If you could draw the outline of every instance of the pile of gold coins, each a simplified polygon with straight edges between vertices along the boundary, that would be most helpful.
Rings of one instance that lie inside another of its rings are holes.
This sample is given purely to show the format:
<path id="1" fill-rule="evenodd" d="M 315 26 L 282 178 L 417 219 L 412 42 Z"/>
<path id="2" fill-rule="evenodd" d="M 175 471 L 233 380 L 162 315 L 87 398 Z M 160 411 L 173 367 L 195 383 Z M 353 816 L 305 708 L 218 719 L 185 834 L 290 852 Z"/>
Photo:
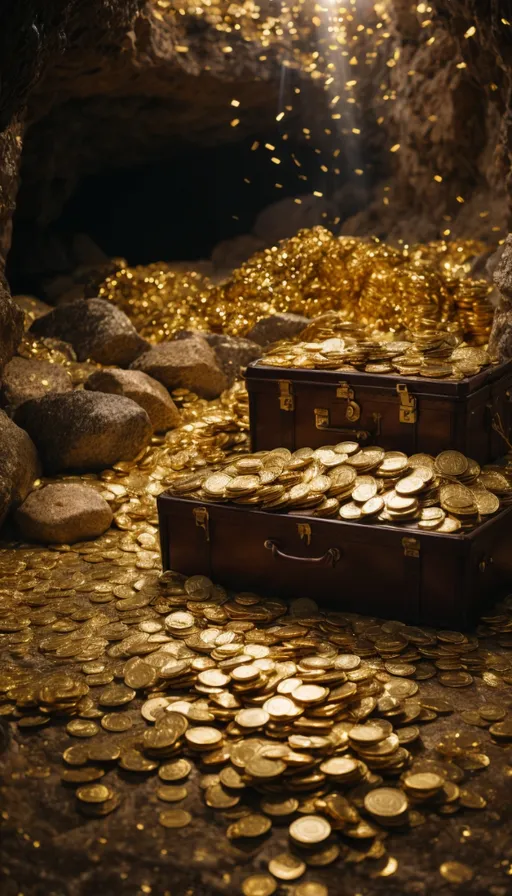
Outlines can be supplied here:
<path id="1" fill-rule="evenodd" d="M 426 454 L 407 455 L 398 451 L 386 451 L 379 447 L 361 448 L 357 442 L 347 441 L 317 449 L 303 448 L 294 452 L 281 448 L 242 457 L 219 468 L 202 469 L 175 479 L 171 486 L 171 494 L 204 502 L 232 502 L 237 505 L 323 518 L 340 517 L 343 521 L 400 524 L 443 533 L 454 533 L 463 528 L 471 528 L 512 502 L 512 473 L 505 467 L 480 467 L 478 463 L 456 451 L 443 451 L 435 458 Z"/>
<path id="2" fill-rule="evenodd" d="M 280 342 L 265 353 L 257 363 L 262 366 L 289 368 L 329 370 L 347 372 L 360 371 L 372 374 L 396 374 L 458 381 L 477 374 L 491 364 L 491 357 L 484 348 L 467 345 L 458 334 L 439 328 L 434 321 L 424 321 L 421 329 L 405 332 L 402 340 L 387 340 L 369 334 L 352 322 L 344 320 L 341 315 L 329 313 L 312 322 L 297 340 Z"/>
<path id="3" fill-rule="evenodd" d="M 491 290 L 487 281 L 460 280 L 467 272 L 466 261 L 486 247 L 473 241 L 433 244 L 425 258 L 420 251 L 394 248 L 378 241 L 335 236 L 324 227 L 300 230 L 296 236 L 255 254 L 223 283 L 215 285 L 199 272 L 181 272 L 166 263 L 130 268 L 124 265 L 100 284 L 99 295 L 112 301 L 128 314 L 141 335 L 157 342 L 171 338 L 178 330 L 194 328 L 245 336 L 257 321 L 276 312 L 296 312 L 314 318 L 330 310 L 342 311 L 349 320 L 384 333 L 418 327 L 424 319 L 443 325 L 454 323 L 466 339 L 479 345 L 487 342 L 492 320 L 492 309 L 487 299 Z"/>

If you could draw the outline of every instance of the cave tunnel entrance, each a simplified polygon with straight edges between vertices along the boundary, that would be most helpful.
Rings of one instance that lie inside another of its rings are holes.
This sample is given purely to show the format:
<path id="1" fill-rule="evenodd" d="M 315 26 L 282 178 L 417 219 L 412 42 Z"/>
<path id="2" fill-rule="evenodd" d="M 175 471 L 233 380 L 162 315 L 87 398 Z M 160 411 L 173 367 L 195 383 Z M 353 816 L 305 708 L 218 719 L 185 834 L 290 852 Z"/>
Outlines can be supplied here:
<path id="1" fill-rule="evenodd" d="M 262 134 L 245 136 L 241 141 L 213 146 L 182 145 L 165 157 L 130 168 L 108 168 L 82 178 L 62 207 L 60 215 L 44 226 L 31 216 L 30 185 L 33 181 L 32 170 L 25 185 L 23 164 L 19 204 L 14 217 L 12 247 L 8 258 L 7 273 L 13 293 L 30 293 L 53 302 L 51 283 L 58 277 L 70 273 L 85 260 L 74 250 L 76 234 L 86 234 L 107 257 L 125 257 L 130 265 L 162 261 L 185 261 L 208 260 L 219 242 L 251 233 L 258 214 L 269 205 L 287 197 L 318 196 L 318 220 L 307 223 L 333 224 L 325 210 L 325 197 L 332 196 L 346 180 L 348 165 L 322 172 L 318 152 L 304 138 L 291 136 L 284 145 L 273 130 Z"/>

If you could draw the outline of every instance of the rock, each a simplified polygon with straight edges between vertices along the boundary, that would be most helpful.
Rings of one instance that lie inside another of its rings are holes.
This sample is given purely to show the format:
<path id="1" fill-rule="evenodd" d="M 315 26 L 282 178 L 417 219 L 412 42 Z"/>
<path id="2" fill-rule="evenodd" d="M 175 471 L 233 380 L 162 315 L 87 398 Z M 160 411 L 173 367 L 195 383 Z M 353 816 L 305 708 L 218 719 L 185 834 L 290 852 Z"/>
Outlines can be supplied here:
<path id="1" fill-rule="evenodd" d="M 324 223 L 324 213 L 328 213 L 330 207 L 326 200 L 309 194 L 300 196 L 301 201 L 298 205 L 292 197 L 285 198 L 269 205 L 258 214 L 253 227 L 253 233 L 267 245 L 274 245 L 281 240 L 294 236 L 301 228 L 309 228 Z"/>
<path id="2" fill-rule="evenodd" d="M 226 376 L 228 381 L 230 387 L 240 375 L 242 369 L 261 356 L 261 347 L 255 342 L 243 338 L 220 334 L 208 333 L 203 336 L 214 351 L 219 366 Z"/>
<path id="3" fill-rule="evenodd" d="M 73 387 L 71 375 L 67 370 L 59 365 L 43 361 L 26 359 L 22 357 L 15 357 L 4 368 L 2 379 L 2 397 L 4 404 L 12 411 L 27 400 L 41 397 L 49 392 L 71 392 Z"/>
<path id="4" fill-rule="evenodd" d="M 85 383 L 84 388 L 89 390 L 125 396 L 135 402 L 146 411 L 155 432 L 164 432 L 178 425 L 180 421 L 180 413 L 165 387 L 154 378 L 141 371 L 137 370 L 106 369 L 94 372 Z"/>
<path id="5" fill-rule="evenodd" d="M 197 335 L 192 335 L 187 338 L 160 343 L 141 355 L 132 363 L 131 368 L 143 371 L 161 382 L 170 390 L 177 388 L 186 388 L 205 398 L 211 399 L 217 397 L 227 386 L 227 377 L 219 366 L 214 352 L 204 337 Z"/>
<path id="6" fill-rule="evenodd" d="M 512 359 L 512 303 L 502 297 L 498 306 L 495 310 L 493 324 L 489 340 L 489 351 L 492 357 L 496 358 L 500 363 Z"/>
<path id="7" fill-rule="evenodd" d="M 52 311 L 52 306 L 34 296 L 21 294 L 12 296 L 12 300 L 24 314 L 25 318 L 25 327 L 28 329 L 31 324 L 35 319 L 44 315 Z"/>
<path id="8" fill-rule="evenodd" d="M 110 527 L 113 517 L 110 507 L 98 491 L 88 486 L 77 483 L 54 483 L 31 492 L 22 505 L 16 510 L 15 518 L 23 537 L 30 541 L 49 543 L 71 544 L 80 540 L 98 537 Z"/>
<path id="9" fill-rule="evenodd" d="M 73 301 L 62 305 L 43 317 L 36 319 L 29 330 L 37 335 L 55 337 L 71 343 L 76 352 L 79 361 L 90 359 L 105 364 L 127 366 L 148 347 L 148 343 L 140 337 L 128 317 L 119 309 L 109 302 L 102 299 L 95 299 Z"/>
<path id="10" fill-rule="evenodd" d="M 227 270 L 232 270 L 238 267 L 251 257 L 251 256 L 265 247 L 266 243 L 263 239 L 260 239 L 252 234 L 244 234 L 222 241 L 215 246 L 211 256 L 211 260 L 216 269 Z"/>
<path id="11" fill-rule="evenodd" d="M 27 433 L 13 422 L 4 411 L 0 411 L 0 526 L 11 507 L 15 507 L 21 504 L 31 489 L 34 481 L 40 473 L 39 462 L 35 446 Z"/>
<path id="12" fill-rule="evenodd" d="M 26 402 L 16 411 L 15 420 L 30 434 L 38 448 L 45 471 L 49 473 L 69 469 L 97 470 L 108 467 L 119 461 L 131 461 L 146 446 L 153 431 L 147 413 L 129 398 L 97 392 L 76 391 L 68 394 L 49 394 L 44 397 Z"/>
<path id="13" fill-rule="evenodd" d="M 495 268 L 492 276 L 495 284 L 503 296 L 512 302 L 512 234 L 509 234 L 506 239 L 501 250 L 498 263 Z"/>
<path id="14" fill-rule="evenodd" d="M 303 330 L 311 321 L 307 318 L 300 315 L 289 313 L 278 313 L 267 317 L 260 319 L 252 328 L 247 335 L 248 338 L 261 346 L 265 346 L 282 339 L 289 339 L 295 336 Z"/>
<path id="15" fill-rule="evenodd" d="M 24 314 L 12 300 L 6 281 L 0 269 L 0 373 L 5 365 L 11 358 L 14 354 L 21 340 L 24 327 Z M 0 193 L 0 205 L 1 203 L 1 191 Z"/>

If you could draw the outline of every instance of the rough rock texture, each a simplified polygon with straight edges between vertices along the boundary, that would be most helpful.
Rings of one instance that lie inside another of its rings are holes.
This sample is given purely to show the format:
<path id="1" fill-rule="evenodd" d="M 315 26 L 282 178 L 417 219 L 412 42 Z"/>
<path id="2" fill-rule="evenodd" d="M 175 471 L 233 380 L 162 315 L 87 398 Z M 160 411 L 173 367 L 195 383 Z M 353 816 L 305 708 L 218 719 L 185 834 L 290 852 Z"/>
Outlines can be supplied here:
<path id="1" fill-rule="evenodd" d="M 300 205 L 296 203 L 294 198 L 288 197 L 278 201 L 268 206 L 261 211 L 256 218 L 253 229 L 254 234 L 258 237 L 267 245 L 274 245 L 281 240 L 295 235 L 299 229 L 312 227 L 323 223 L 323 216 L 331 211 L 333 205 L 326 200 L 310 195 L 301 195 L 301 201 Z"/>
<path id="2" fill-rule="evenodd" d="M 16 306 L 24 313 L 25 321 L 25 328 L 28 329 L 33 321 L 37 318 L 45 315 L 52 311 L 52 306 L 34 296 L 18 294 L 11 297 Z"/>
<path id="3" fill-rule="evenodd" d="M 136 403 L 125 397 L 94 392 L 77 391 L 67 394 L 50 394 L 42 398 L 26 402 L 16 412 L 15 419 L 32 437 L 38 448 L 45 472 L 51 473 L 68 469 L 93 470 L 111 466 L 118 461 L 131 461 L 148 443 L 152 430 L 148 415 Z"/>
<path id="4" fill-rule="evenodd" d="M 140 337 L 127 316 L 114 305 L 102 299 L 96 298 L 88 300 L 79 300 L 62 305 L 46 315 L 35 320 L 30 331 L 39 336 L 54 337 L 70 343 L 76 352 L 78 360 L 92 359 L 98 363 L 127 366 L 148 347 L 148 343 Z"/>
<path id="5" fill-rule="evenodd" d="M 112 523 L 113 515 L 109 505 L 95 489 L 78 483 L 54 483 L 33 491 L 16 511 L 15 520 L 24 538 L 30 541 L 49 543 L 71 544 L 77 541 L 97 537 L 107 530 Z"/>
<path id="6" fill-rule="evenodd" d="M 224 240 L 217 244 L 212 253 L 211 260 L 216 269 L 225 271 L 235 269 L 245 262 L 250 256 L 259 251 L 267 244 L 265 240 L 259 238 L 251 234 L 245 234 L 226 240 Z"/>
<path id="7" fill-rule="evenodd" d="M 493 272 L 493 280 L 500 293 L 499 303 L 494 316 L 494 320 L 489 342 L 489 350 L 501 361 L 510 360 L 512 356 L 512 235 L 509 235 L 499 253 L 499 260 L 494 268 L 494 258 L 490 264 L 490 268 Z"/>
<path id="8" fill-rule="evenodd" d="M 229 386 L 231 386 L 244 368 L 251 362 L 260 357 L 262 348 L 256 343 L 248 339 L 220 334 L 208 333 L 203 336 L 214 351 L 219 366 L 226 376 Z"/>
<path id="9" fill-rule="evenodd" d="M 131 365 L 132 369 L 141 370 L 163 383 L 169 389 L 186 388 L 208 399 L 216 397 L 227 387 L 228 380 L 224 372 L 220 369 L 214 352 L 205 339 L 197 334 L 184 339 L 160 343 L 138 357 Z"/>
<path id="10" fill-rule="evenodd" d="M 93 373 L 84 384 L 84 388 L 88 390 L 125 396 L 134 401 L 146 411 L 155 432 L 164 432 L 178 425 L 180 421 L 180 413 L 165 387 L 154 378 L 141 371 L 136 370 L 107 369 Z"/>
<path id="11" fill-rule="evenodd" d="M 11 507 L 16 507 L 25 499 L 40 471 L 39 462 L 36 449 L 28 434 L 13 422 L 4 411 L 0 412 L 0 526 L 4 520 Z"/>
<path id="12" fill-rule="evenodd" d="M 49 392 L 63 393 L 72 391 L 73 386 L 71 375 L 62 366 L 43 361 L 14 357 L 4 368 L 1 387 L 2 401 L 10 410 L 14 410 L 25 401 L 41 397 Z"/>
<path id="13" fill-rule="evenodd" d="M 261 319 L 254 325 L 247 335 L 249 339 L 263 347 L 282 339 L 288 339 L 293 337 L 299 333 L 310 323 L 310 319 L 303 316 L 291 313 L 279 313 Z"/>

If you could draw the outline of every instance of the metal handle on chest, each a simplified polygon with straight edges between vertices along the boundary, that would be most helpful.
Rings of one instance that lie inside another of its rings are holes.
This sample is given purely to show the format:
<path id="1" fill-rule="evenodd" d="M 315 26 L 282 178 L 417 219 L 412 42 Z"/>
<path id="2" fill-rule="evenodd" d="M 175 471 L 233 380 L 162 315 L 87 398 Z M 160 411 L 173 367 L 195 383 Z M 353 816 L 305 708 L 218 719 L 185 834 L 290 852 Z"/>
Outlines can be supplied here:
<path id="1" fill-rule="evenodd" d="M 375 423 L 375 427 L 373 431 L 352 429 L 347 427 L 339 427 L 330 425 L 330 412 L 328 408 L 314 408 L 315 428 L 324 431 L 334 432 L 346 438 L 352 438 L 359 442 L 374 439 L 380 435 L 381 414 L 373 412 L 372 416 Z"/>
<path id="2" fill-rule="evenodd" d="M 264 542 L 264 547 L 272 552 L 272 556 L 277 560 L 288 560 L 304 564 L 316 566 L 330 566 L 334 567 L 341 557 L 341 551 L 337 548 L 329 548 L 324 555 L 317 557 L 302 557 L 288 554 L 279 549 L 275 541 L 269 539 Z"/>

